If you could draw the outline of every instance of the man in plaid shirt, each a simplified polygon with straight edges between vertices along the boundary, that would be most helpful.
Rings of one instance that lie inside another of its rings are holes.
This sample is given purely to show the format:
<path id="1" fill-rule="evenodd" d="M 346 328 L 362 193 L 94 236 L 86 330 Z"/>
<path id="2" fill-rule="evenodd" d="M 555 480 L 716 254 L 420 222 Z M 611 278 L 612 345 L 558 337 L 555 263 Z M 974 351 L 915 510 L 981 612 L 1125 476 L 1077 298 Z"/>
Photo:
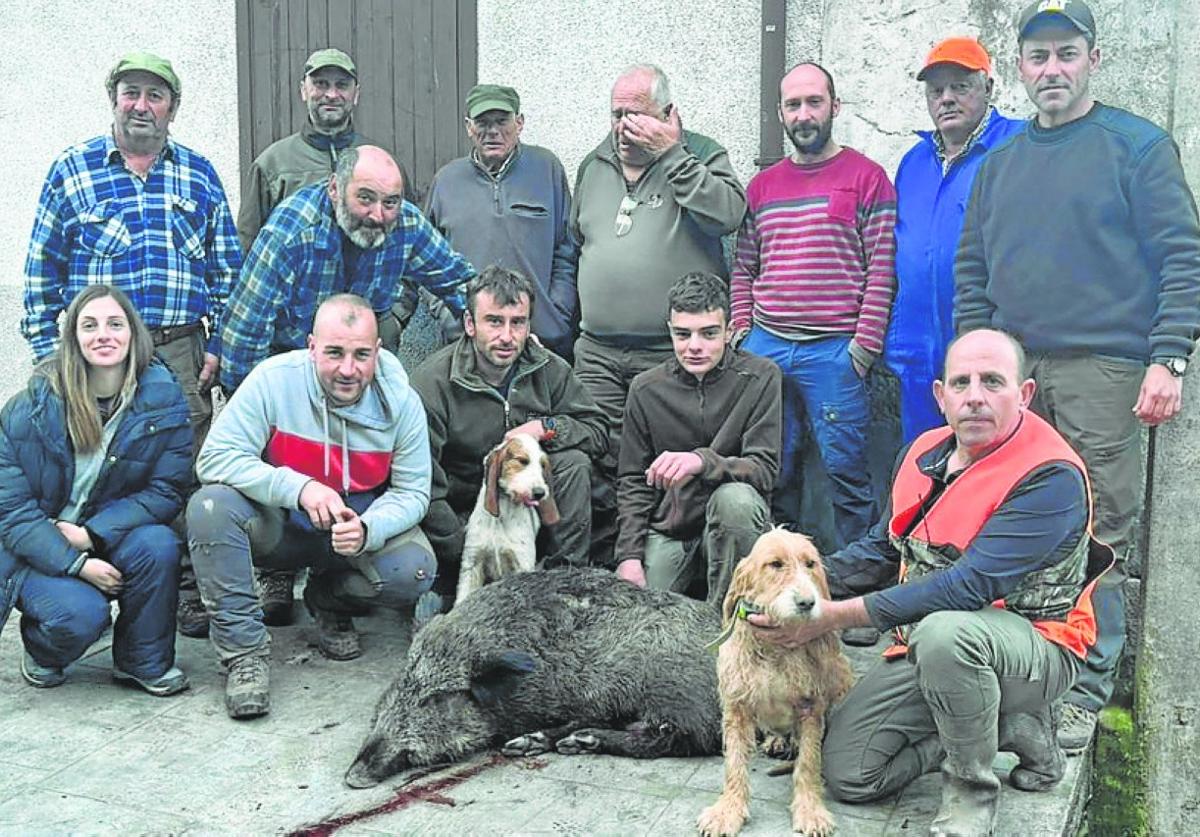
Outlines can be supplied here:
<path id="1" fill-rule="evenodd" d="M 86 285 L 104 283 L 126 291 L 151 331 L 157 351 L 181 383 L 188 398 L 197 451 L 213 415 L 210 392 L 218 374 L 218 330 L 229 288 L 241 265 L 241 249 L 222 185 L 210 161 L 168 137 L 168 127 L 179 107 L 181 84 L 169 61 L 148 53 L 136 52 L 122 57 L 105 82 L 115 115 L 111 132 L 68 148 L 53 163 L 41 193 L 27 258 L 22 331 L 39 361 L 54 350 L 58 339 L 57 317 Z"/>
<path id="2" fill-rule="evenodd" d="M 463 286 L 474 274 L 473 267 L 446 242 L 414 205 L 403 199 L 403 178 L 397 162 L 385 151 L 372 145 L 344 150 L 331 180 L 306 186 L 280 203 L 256 238 L 240 278 L 230 296 L 222 337 L 223 388 L 232 393 L 255 365 L 270 355 L 305 347 L 318 304 L 337 293 L 352 293 L 367 299 L 379 318 L 389 317 L 406 279 L 434 293 L 459 320 L 465 307 Z"/>

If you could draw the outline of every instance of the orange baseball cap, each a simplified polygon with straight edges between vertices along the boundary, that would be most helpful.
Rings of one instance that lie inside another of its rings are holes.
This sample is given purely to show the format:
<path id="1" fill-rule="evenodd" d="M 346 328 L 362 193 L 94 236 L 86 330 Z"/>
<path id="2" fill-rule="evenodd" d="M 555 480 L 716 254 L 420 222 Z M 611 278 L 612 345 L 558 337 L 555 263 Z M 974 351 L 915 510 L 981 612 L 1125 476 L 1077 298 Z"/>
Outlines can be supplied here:
<path id="1" fill-rule="evenodd" d="M 927 70 L 935 65 L 950 63 L 974 71 L 982 70 L 990 77 L 991 69 L 990 55 L 975 38 L 963 37 L 953 37 L 944 40 L 935 45 L 928 55 L 923 67 L 916 77 L 918 81 L 923 80 Z"/>

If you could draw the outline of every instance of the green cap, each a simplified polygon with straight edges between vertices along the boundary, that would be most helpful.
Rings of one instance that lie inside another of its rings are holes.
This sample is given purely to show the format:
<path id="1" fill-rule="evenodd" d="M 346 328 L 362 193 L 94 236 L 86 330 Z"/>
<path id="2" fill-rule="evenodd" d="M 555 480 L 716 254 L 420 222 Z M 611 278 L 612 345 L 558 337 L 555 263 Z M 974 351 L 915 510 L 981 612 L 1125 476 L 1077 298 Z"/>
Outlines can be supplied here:
<path id="1" fill-rule="evenodd" d="M 181 83 L 170 62 L 163 58 L 148 52 L 139 51 L 126 54 L 120 58 L 109 74 L 106 80 L 106 88 L 112 96 L 120 76 L 131 71 L 144 71 L 154 74 L 165 81 L 177 99 L 181 93 Z"/>
<path id="2" fill-rule="evenodd" d="M 512 87 L 490 84 L 480 84 L 472 88 L 466 96 L 466 116 L 472 119 L 489 110 L 499 110 L 516 114 L 520 113 L 520 100 L 517 91 Z"/>
<path id="3" fill-rule="evenodd" d="M 336 67 L 345 71 L 357 80 L 357 72 L 355 64 L 348 54 L 336 48 L 328 48 L 314 51 L 306 61 L 304 68 L 304 77 L 317 70 L 326 67 Z"/>

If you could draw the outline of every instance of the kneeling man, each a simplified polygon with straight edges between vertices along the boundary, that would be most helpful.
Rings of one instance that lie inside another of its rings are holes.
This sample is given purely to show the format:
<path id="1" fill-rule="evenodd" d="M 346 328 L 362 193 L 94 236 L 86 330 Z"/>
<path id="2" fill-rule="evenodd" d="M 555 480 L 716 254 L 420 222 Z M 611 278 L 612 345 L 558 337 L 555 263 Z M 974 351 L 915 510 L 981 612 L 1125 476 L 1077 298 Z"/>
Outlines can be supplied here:
<path id="1" fill-rule="evenodd" d="M 881 631 L 897 628 L 897 641 L 830 715 L 824 749 L 825 780 L 833 796 L 847 802 L 865 802 L 893 794 L 940 763 L 944 795 L 930 831 L 936 835 L 991 835 L 1000 783 L 991 766 L 998 750 L 1013 751 L 1020 759 L 1009 780 L 1022 790 L 1048 790 L 1062 778 L 1066 762 L 1057 744 L 1051 704 L 1068 691 L 1098 633 L 1091 598 L 1096 579 L 1111 563 L 1111 550 L 1091 538 L 1090 488 L 1083 460 L 1051 426 L 1028 409 L 1036 384 L 1026 375 L 1023 349 L 1006 333 L 980 329 L 962 335 L 948 347 L 943 380 L 934 382 L 934 395 L 949 425 L 921 434 L 900 456 L 892 487 L 890 510 L 867 536 L 826 559 L 834 595 L 870 590 L 880 578 L 899 575 L 901 583 L 853 598 L 824 604 L 818 616 L 800 628 L 778 628 L 759 616 L 749 617 L 767 638 L 798 645 L 832 630 L 871 625 Z"/>
<path id="2" fill-rule="evenodd" d="M 730 347 L 729 296 L 726 284 L 715 275 L 695 271 L 680 278 L 668 292 L 669 328 L 675 356 L 634 377 L 629 391 L 619 456 L 617 574 L 641 586 L 687 592 L 702 572 L 707 578 L 707 600 L 719 609 L 737 561 L 749 553 L 757 537 L 770 526 L 769 502 L 778 472 L 781 434 L 781 372 L 773 362 Z"/>
<path id="3" fill-rule="evenodd" d="M 320 652 L 334 660 L 358 657 L 362 651 L 351 618 L 375 604 L 398 608 L 411 604 L 432 585 L 436 568 L 431 548 L 418 526 L 428 507 L 430 476 L 429 444 L 424 411 L 400 363 L 391 353 L 381 351 L 374 311 L 363 298 L 343 293 L 326 300 L 316 313 L 307 348 L 278 355 L 260 363 L 236 391 L 212 427 L 196 463 L 202 487 L 193 497 L 187 511 L 189 539 L 202 597 L 211 619 L 210 636 L 227 671 L 226 708 L 232 718 L 255 717 L 269 711 L 269 638 L 254 585 L 254 568 L 313 569 L 303 598 L 318 626 Z"/>
<path id="4" fill-rule="evenodd" d="M 430 356 L 413 374 L 413 386 L 423 401 L 428 418 L 433 467 L 431 504 L 423 528 L 435 548 L 440 570 L 438 592 L 444 597 L 454 592 L 463 545 L 465 524 L 475 504 L 484 478 L 483 460 L 494 446 L 518 432 L 535 436 L 551 462 L 553 493 L 561 521 L 540 537 L 539 566 L 586 566 L 591 530 L 591 463 L 605 454 L 608 433 L 605 417 L 564 360 L 529 338 L 536 292 L 532 281 L 521 273 L 492 265 L 468 283 L 463 337 Z"/>

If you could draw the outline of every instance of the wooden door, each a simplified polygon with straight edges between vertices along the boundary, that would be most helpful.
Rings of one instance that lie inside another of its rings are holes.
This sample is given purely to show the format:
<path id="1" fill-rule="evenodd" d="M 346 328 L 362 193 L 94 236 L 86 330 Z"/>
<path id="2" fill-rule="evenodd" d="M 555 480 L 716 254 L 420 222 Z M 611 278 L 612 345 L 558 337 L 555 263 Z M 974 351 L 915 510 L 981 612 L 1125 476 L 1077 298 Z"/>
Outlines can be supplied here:
<path id="1" fill-rule="evenodd" d="M 237 0 L 237 22 L 240 164 L 246 172 L 254 158 L 273 142 L 302 128 L 307 111 L 298 94 L 305 59 L 316 49 L 334 46 L 350 54 L 358 69 L 361 97 L 354 117 L 357 130 L 393 151 L 409 174 L 414 199 L 421 204 L 436 169 L 469 150 L 462 124 L 463 100 L 477 77 L 476 0 Z"/>

